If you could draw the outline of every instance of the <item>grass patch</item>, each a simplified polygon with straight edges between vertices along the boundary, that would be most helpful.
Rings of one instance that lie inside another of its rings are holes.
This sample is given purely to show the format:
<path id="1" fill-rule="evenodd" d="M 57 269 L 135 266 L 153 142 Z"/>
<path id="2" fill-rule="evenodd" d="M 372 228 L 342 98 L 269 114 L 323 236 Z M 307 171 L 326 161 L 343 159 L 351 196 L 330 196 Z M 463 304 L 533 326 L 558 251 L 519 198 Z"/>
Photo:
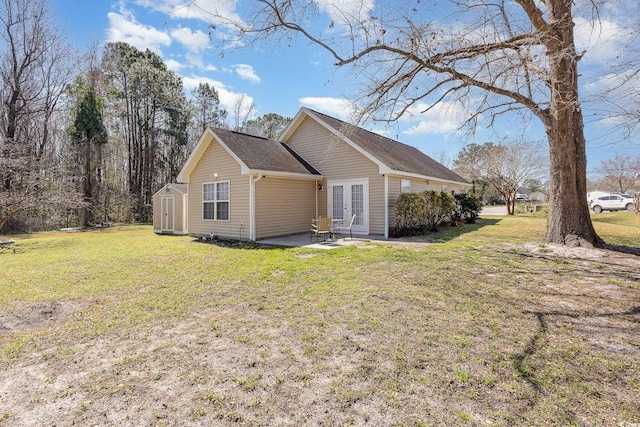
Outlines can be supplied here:
<path id="1" fill-rule="evenodd" d="M 0 393 L 0 422 L 45 424 L 53 418 L 62 424 L 138 424 L 243 423 L 254 425 L 473 425 L 477 424 L 510 425 L 622 425 L 640 420 L 639 338 L 640 265 L 636 256 L 600 251 L 561 252 L 543 242 L 546 219 L 541 214 L 488 218 L 465 228 L 445 229 L 431 237 L 443 243 L 428 245 L 368 244 L 366 249 L 356 246 L 327 251 L 298 248 L 263 248 L 252 244 L 226 247 L 198 243 L 187 237 L 155 236 L 149 226 L 114 227 L 99 231 L 21 235 L 10 250 L 0 249 Z M 638 216 L 625 212 L 593 216 L 596 229 L 611 244 L 640 242 Z"/>

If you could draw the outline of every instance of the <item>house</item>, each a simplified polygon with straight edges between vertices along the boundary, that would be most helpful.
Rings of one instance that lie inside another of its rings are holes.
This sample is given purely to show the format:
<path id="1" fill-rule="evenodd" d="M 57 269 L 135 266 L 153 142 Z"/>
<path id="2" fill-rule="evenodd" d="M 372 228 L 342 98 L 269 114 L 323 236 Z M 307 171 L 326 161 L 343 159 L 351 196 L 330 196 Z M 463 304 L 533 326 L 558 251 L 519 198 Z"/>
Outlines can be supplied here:
<path id="1" fill-rule="evenodd" d="M 198 237 L 212 236 L 253 241 L 264 238 L 307 232 L 313 218 L 326 217 L 349 220 L 354 213 L 356 217 L 352 230 L 354 234 L 387 236 L 394 225 L 395 202 L 401 192 L 418 192 L 429 190 L 460 192 L 470 189 L 471 184 L 417 149 L 307 108 L 301 108 L 278 141 L 222 129 L 206 129 L 178 176 L 178 181 L 188 184 L 188 214 L 189 234 Z"/>
<path id="2" fill-rule="evenodd" d="M 188 234 L 187 202 L 188 200 L 188 184 L 181 184 L 171 183 L 164 186 L 152 196 L 153 208 L 153 228 L 155 233 L 160 234 Z"/>

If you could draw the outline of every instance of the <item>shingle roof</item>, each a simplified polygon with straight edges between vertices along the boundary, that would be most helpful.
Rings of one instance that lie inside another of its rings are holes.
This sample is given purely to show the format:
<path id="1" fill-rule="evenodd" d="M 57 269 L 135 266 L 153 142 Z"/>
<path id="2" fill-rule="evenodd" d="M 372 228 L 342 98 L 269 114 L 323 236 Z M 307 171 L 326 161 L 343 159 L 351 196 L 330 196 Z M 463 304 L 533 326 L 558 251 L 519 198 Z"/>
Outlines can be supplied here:
<path id="1" fill-rule="evenodd" d="M 468 183 L 468 181 L 422 152 L 416 148 L 366 130 L 348 123 L 309 109 L 316 117 L 360 147 L 392 170 L 415 174 L 457 182 Z"/>
<path id="2" fill-rule="evenodd" d="M 171 187 L 184 194 L 187 194 L 188 192 L 188 186 L 187 184 L 175 183 L 169 183 L 165 186 L 170 187 Z"/>
<path id="3" fill-rule="evenodd" d="M 218 128 L 212 130 L 232 152 L 250 169 L 267 171 L 322 175 L 310 165 L 289 147 L 278 141 L 270 139 Z"/>

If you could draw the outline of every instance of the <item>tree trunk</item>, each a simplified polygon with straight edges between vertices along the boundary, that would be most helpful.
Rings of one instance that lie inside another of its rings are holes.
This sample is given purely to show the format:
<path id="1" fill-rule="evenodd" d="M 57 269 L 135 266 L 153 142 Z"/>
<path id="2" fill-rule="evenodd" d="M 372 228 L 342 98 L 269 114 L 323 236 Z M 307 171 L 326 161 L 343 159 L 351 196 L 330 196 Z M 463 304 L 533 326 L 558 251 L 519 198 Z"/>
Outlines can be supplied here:
<path id="1" fill-rule="evenodd" d="M 84 200 L 87 204 L 84 210 L 84 226 L 89 227 L 92 222 L 92 217 L 93 199 L 92 195 L 91 158 L 91 140 L 87 138 L 85 149 L 85 160 L 84 191 Z"/>
<path id="2" fill-rule="evenodd" d="M 556 243 L 574 246 L 601 246 L 605 243 L 597 236 L 592 224 L 586 197 L 586 146 L 582 113 L 578 96 L 578 75 L 577 66 L 578 58 L 575 52 L 571 14 L 571 0 L 551 0 L 549 21 L 552 25 L 547 36 L 546 43 L 549 53 L 549 65 L 551 89 L 551 103 L 547 115 L 543 120 L 549 143 L 550 161 L 550 202 L 546 238 L 547 243 Z"/>

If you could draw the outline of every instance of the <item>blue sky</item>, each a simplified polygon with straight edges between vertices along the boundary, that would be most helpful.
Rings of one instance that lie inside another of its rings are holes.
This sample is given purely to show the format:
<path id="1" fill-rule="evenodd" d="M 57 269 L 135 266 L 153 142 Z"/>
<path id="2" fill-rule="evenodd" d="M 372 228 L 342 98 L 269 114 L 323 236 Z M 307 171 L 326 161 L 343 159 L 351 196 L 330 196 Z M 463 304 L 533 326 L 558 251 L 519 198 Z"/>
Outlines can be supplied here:
<path id="1" fill-rule="evenodd" d="M 120 0 L 50 0 L 51 11 L 70 43 L 83 50 L 93 42 L 125 41 L 141 49 L 149 48 L 161 56 L 169 68 L 181 75 L 187 92 L 202 82 L 213 84 L 219 92 L 222 106 L 230 111 L 241 96 L 246 107 L 253 101 L 256 114 L 277 113 L 291 118 L 303 105 L 347 121 L 353 109 L 349 98 L 356 90 L 348 69 L 336 69 L 330 56 L 322 50 L 299 40 L 269 45 L 264 43 L 235 50 L 225 50 L 224 55 L 209 42 L 211 18 L 201 14 L 197 4 L 210 8 L 212 3 L 230 17 L 237 13 L 235 0 Z M 497 141 L 496 131 L 486 129 L 486 123 L 481 123 L 474 137 L 469 140 L 456 130 L 464 118 L 457 106 L 449 104 L 439 107 L 424 115 L 416 115 L 389 126 L 374 123 L 365 127 L 418 148 L 445 164 L 450 163 L 466 142 Z M 609 18 L 601 19 L 598 27 L 594 29 L 589 21 L 576 18 L 576 41 L 578 50 L 587 49 L 580 71 L 584 75 L 582 93 L 587 95 L 601 87 L 606 78 L 612 80 L 611 74 L 606 74 L 602 66 L 613 58 L 626 40 L 624 23 Z M 639 153 L 638 138 L 622 142 L 605 121 L 592 119 L 587 106 L 583 105 L 585 114 L 589 171 L 594 170 L 601 162 L 620 152 Z M 534 118 L 526 133 L 530 139 L 546 141 L 542 127 Z M 497 131 L 508 134 L 522 126 L 517 120 L 503 120 L 497 127 Z M 364 4 L 373 9 L 375 0 L 365 0 Z M 340 4 L 344 5 L 354 0 L 343 0 Z M 189 7 L 175 6 L 191 2 Z M 329 0 L 317 0 L 320 5 Z"/>

